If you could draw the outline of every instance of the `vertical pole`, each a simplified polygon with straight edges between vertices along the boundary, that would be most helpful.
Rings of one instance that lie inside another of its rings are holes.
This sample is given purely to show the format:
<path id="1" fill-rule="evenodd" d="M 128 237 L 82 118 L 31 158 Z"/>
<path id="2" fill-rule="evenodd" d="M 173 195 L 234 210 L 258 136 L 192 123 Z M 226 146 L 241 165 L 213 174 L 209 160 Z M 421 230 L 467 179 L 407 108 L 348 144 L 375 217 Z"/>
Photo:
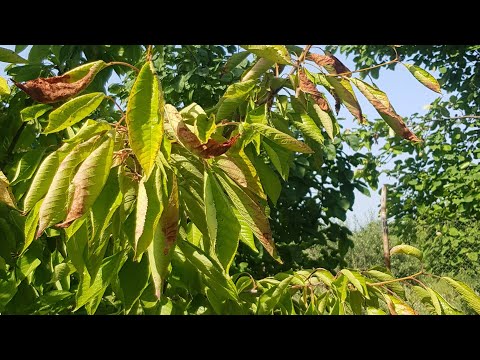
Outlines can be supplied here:
<path id="1" fill-rule="evenodd" d="M 387 212 L 387 205 L 386 207 L 387 199 L 387 189 L 386 185 L 383 185 L 381 195 L 381 207 L 380 214 L 382 227 L 382 231 L 383 249 L 385 265 L 388 270 L 390 270 L 390 255 L 388 235 Z"/>

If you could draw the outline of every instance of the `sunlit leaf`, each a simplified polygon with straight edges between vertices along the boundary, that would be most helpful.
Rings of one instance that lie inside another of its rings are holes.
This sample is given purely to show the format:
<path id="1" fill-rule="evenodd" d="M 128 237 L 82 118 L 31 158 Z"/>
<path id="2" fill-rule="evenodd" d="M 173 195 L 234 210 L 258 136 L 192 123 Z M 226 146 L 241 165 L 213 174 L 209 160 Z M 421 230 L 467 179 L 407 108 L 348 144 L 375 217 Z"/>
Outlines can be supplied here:
<path id="1" fill-rule="evenodd" d="M 429 73 L 427 71 L 412 64 L 402 63 L 418 81 L 431 90 L 438 93 L 441 93 L 441 89 L 440 85 L 436 79 Z"/>
<path id="2" fill-rule="evenodd" d="M 423 256 L 423 252 L 420 250 L 410 245 L 402 244 L 400 245 L 394 246 L 394 247 L 390 249 L 390 256 L 394 255 L 395 254 L 403 254 L 413 256 L 420 260 L 422 260 Z"/>
<path id="3" fill-rule="evenodd" d="M 276 63 L 283 64 L 287 65 L 292 63 L 289 53 L 287 49 L 284 45 L 241 45 L 244 49 L 256 55 L 270 60 Z"/>
<path id="4" fill-rule="evenodd" d="M 95 92 L 74 98 L 53 111 L 49 115 L 49 121 L 47 126 L 44 131 L 44 134 L 55 133 L 73 125 L 82 120 L 94 111 L 98 107 L 105 97 L 104 93 Z"/>
<path id="5" fill-rule="evenodd" d="M 453 279 L 449 277 L 442 277 L 447 283 L 453 287 L 456 292 L 460 295 L 477 314 L 480 314 L 480 296 L 476 295 L 474 291 L 464 283 L 460 281 Z"/>

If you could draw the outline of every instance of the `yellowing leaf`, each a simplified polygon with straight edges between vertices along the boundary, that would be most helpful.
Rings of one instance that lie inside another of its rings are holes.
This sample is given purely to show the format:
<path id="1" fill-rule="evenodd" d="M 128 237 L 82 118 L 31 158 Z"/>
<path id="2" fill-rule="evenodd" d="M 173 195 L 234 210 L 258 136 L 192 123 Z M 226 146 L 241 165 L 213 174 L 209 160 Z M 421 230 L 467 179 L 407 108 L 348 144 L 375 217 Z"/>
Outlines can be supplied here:
<path id="1" fill-rule="evenodd" d="M 461 295 L 461 296 L 476 313 L 480 315 L 480 297 L 470 288 L 464 283 L 460 281 L 453 279 L 449 277 L 443 277 L 441 278 L 451 285 L 457 293 Z"/>
<path id="2" fill-rule="evenodd" d="M 247 130 L 251 129 L 256 132 L 266 137 L 278 145 L 292 151 L 295 151 L 303 153 L 311 153 L 313 152 L 305 143 L 301 142 L 290 136 L 274 128 L 264 124 L 258 123 L 252 123 L 250 124 L 244 124 L 244 129 Z"/>
<path id="3" fill-rule="evenodd" d="M 292 63 L 289 53 L 287 49 L 284 45 L 241 45 L 244 49 L 256 55 L 270 60 L 276 63 L 281 64 L 285 64 L 287 65 Z"/>
<path id="4" fill-rule="evenodd" d="M 439 84 L 437 80 L 429 73 L 425 70 L 418 67 L 414 65 L 405 63 L 402 63 L 412 74 L 418 81 L 431 90 L 438 93 L 441 93 L 441 89 Z"/>
<path id="5" fill-rule="evenodd" d="M 398 135 L 405 139 L 416 142 L 421 140 L 412 132 L 408 128 L 405 124 L 401 116 L 396 113 L 387 96 L 384 92 L 374 87 L 363 81 L 356 78 L 351 78 L 350 80 L 360 91 L 375 108 L 381 116 L 394 131 Z"/>
<path id="6" fill-rule="evenodd" d="M 57 226 L 60 227 L 68 227 L 72 222 L 80 217 L 89 210 L 101 192 L 105 184 L 109 174 L 113 159 L 113 149 L 114 145 L 113 134 L 108 133 L 103 141 L 83 162 L 79 168 L 72 181 L 73 191 L 73 197 L 70 201 L 70 206 L 65 221 Z"/>
<path id="7" fill-rule="evenodd" d="M 313 105 L 315 111 L 319 118 L 324 128 L 331 140 L 335 139 L 334 138 L 334 127 L 333 122 L 330 116 L 327 112 L 323 110 L 316 104 Z"/>
<path id="8" fill-rule="evenodd" d="M 353 116 L 357 118 L 362 124 L 366 122 L 362 115 L 362 111 L 354 93 L 350 83 L 345 79 L 338 80 L 332 76 L 325 77 L 332 87 L 335 93 Z"/>
<path id="9" fill-rule="evenodd" d="M 242 81 L 247 81 L 252 79 L 256 79 L 258 78 L 270 68 L 275 64 L 275 62 L 269 59 L 263 58 L 259 58 L 250 70 L 242 77 Z"/>
<path id="10" fill-rule="evenodd" d="M 93 112 L 98 107 L 105 97 L 104 93 L 96 92 L 77 97 L 67 102 L 49 114 L 49 121 L 47 126 L 44 131 L 44 134 L 54 133 L 62 130 L 75 124 L 83 119 Z"/>
<path id="11" fill-rule="evenodd" d="M 423 256 L 423 252 L 416 248 L 410 245 L 402 244 L 400 245 L 394 246 L 394 247 L 390 249 L 390 255 L 398 254 L 402 254 L 414 256 L 420 260 L 422 260 Z"/>
<path id="12" fill-rule="evenodd" d="M 272 233 L 268 219 L 260 206 L 229 178 L 223 174 L 219 174 L 218 179 L 227 193 L 234 206 L 256 236 L 271 256 L 280 263 L 283 263 L 277 254 L 273 240 Z"/>
<path id="13" fill-rule="evenodd" d="M 37 239 L 47 227 L 57 223 L 65 218 L 68 195 L 69 186 L 75 170 L 78 165 L 88 157 L 98 144 L 99 138 L 98 134 L 87 141 L 76 146 L 63 160 L 55 173 L 44 199 L 40 208 L 39 221 L 39 227 L 36 234 Z"/>
<path id="14" fill-rule="evenodd" d="M 163 291 L 164 283 L 168 275 L 168 269 L 175 250 L 178 232 L 179 214 L 179 208 L 178 189 L 176 176 L 172 176 L 172 189 L 165 209 L 162 213 L 161 218 L 156 228 L 153 240 L 148 249 L 148 253 L 151 272 L 155 287 L 155 292 L 158 299 L 160 299 Z"/>
<path id="15" fill-rule="evenodd" d="M 2 77 L 0 77 L 0 96 L 5 95 L 9 95 L 10 93 L 10 89 L 6 80 Z"/>
<path id="16" fill-rule="evenodd" d="M 4 203 L 11 207 L 16 208 L 16 201 L 12 191 L 10 187 L 10 183 L 6 176 L 4 175 L 2 171 L 0 171 L 0 202 Z"/>
<path id="17" fill-rule="evenodd" d="M 144 175 L 147 179 L 152 171 L 155 163 L 155 159 L 159 150 L 163 136 L 163 95 L 161 91 L 159 81 L 152 62 L 147 62 L 141 69 L 132 88 L 128 101 L 126 115 L 126 119 L 129 137 L 130 145 L 144 171 Z"/>

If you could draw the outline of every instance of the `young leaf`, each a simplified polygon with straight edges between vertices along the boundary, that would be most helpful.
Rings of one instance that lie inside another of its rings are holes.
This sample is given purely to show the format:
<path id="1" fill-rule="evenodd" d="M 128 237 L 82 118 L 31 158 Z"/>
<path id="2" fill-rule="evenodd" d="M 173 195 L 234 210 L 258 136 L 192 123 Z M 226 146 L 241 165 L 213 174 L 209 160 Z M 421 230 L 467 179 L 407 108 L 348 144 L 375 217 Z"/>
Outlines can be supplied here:
<path id="1" fill-rule="evenodd" d="M 416 248 L 412 246 L 404 244 L 399 245 L 395 246 L 390 250 L 390 257 L 394 254 L 403 254 L 413 256 L 420 260 L 422 260 L 423 256 L 423 252 Z"/>
<path id="2" fill-rule="evenodd" d="M 461 295 L 461 296 L 476 313 L 480 315 L 480 297 L 470 288 L 464 283 L 460 281 L 455 280 L 449 277 L 442 277 L 448 284 L 452 286 L 457 293 Z"/>
<path id="3" fill-rule="evenodd" d="M 104 93 L 96 92 L 77 97 L 67 102 L 49 114 L 49 122 L 43 133 L 46 134 L 57 132 L 73 125 L 82 120 L 94 111 L 98 107 L 105 97 Z"/>
<path id="4" fill-rule="evenodd" d="M 78 165 L 88 157 L 98 144 L 100 136 L 96 135 L 87 141 L 76 146 L 62 161 L 52 180 L 40 209 L 39 227 L 36 234 L 36 238 L 40 237 L 43 231 L 48 227 L 64 219 L 66 214 L 66 208 L 68 197 L 68 191 L 70 182 Z M 51 171 L 54 164 L 47 170 Z M 40 167 L 39 172 L 43 169 Z"/>
<path id="5" fill-rule="evenodd" d="M 284 45 L 242 45 L 241 47 L 250 52 L 253 53 L 259 57 L 263 57 L 272 61 L 279 64 L 283 64 L 287 65 L 292 63 L 289 53 L 287 49 Z"/>
<path id="6" fill-rule="evenodd" d="M 415 134 L 411 132 L 405 124 L 401 116 L 396 113 L 387 96 L 385 93 L 378 89 L 373 87 L 367 83 L 356 78 L 351 78 L 350 80 L 360 91 L 375 108 L 388 125 L 394 130 L 396 134 L 408 140 L 416 142 L 420 140 Z"/>
<path id="7" fill-rule="evenodd" d="M 147 179 L 152 172 L 157 154 L 159 150 L 163 136 L 163 95 L 161 92 L 159 81 L 152 62 L 147 62 L 141 69 L 132 88 L 128 101 L 126 115 L 126 121 L 128 130 L 130 145 L 144 171 L 144 175 Z"/>
<path id="8" fill-rule="evenodd" d="M 73 199 L 69 201 L 70 205 L 64 222 L 56 226 L 61 227 L 68 227 L 72 222 L 80 217 L 89 210 L 101 192 L 105 184 L 109 174 L 113 159 L 113 146 L 114 148 L 113 134 L 108 133 L 105 140 L 83 161 L 72 181 L 73 191 Z"/>
<path id="9" fill-rule="evenodd" d="M 207 224 L 212 251 L 218 259 L 227 274 L 238 247 L 240 231 L 240 225 L 224 193 L 217 180 L 211 171 L 207 170 L 204 175 L 205 182 L 204 189 L 204 199 Z"/>
<path id="10" fill-rule="evenodd" d="M 98 72 L 106 66 L 106 65 L 102 60 L 83 65 L 66 73 L 61 76 L 46 78 L 39 78 L 22 83 L 14 82 L 14 84 L 35 100 L 45 104 L 54 103 L 67 100 L 77 95 L 87 87 L 91 83 Z"/>
<path id="11" fill-rule="evenodd" d="M 11 50 L 1 47 L 0 48 L 0 62 L 12 63 L 13 64 L 24 63 L 28 63 L 28 61 L 20 56 L 15 52 Z"/>
<path id="12" fill-rule="evenodd" d="M 412 64 L 402 63 L 418 81 L 431 90 L 438 93 L 441 93 L 441 88 L 437 80 L 429 73 L 425 70 L 418 67 Z"/>
<path id="13" fill-rule="evenodd" d="M 227 193 L 234 206 L 259 240 L 271 256 L 280 263 L 283 263 L 277 254 L 272 237 L 272 231 L 271 231 L 268 219 L 263 211 L 257 203 L 253 200 L 237 185 L 229 178 L 223 174 L 219 174 L 218 179 Z"/>
<path id="14" fill-rule="evenodd" d="M 258 123 L 252 123 L 250 124 L 244 124 L 244 129 L 246 130 L 251 129 L 256 132 L 266 137 L 278 145 L 292 151 L 295 151 L 303 153 L 311 153 L 313 152 L 305 143 L 301 142 L 290 136 L 276 129 L 264 124 Z"/>
<path id="15" fill-rule="evenodd" d="M 7 82 L 3 77 L 0 77 L 0 96 L 5 95 L 9 95 L 10 93 L 11 92 Z"/>

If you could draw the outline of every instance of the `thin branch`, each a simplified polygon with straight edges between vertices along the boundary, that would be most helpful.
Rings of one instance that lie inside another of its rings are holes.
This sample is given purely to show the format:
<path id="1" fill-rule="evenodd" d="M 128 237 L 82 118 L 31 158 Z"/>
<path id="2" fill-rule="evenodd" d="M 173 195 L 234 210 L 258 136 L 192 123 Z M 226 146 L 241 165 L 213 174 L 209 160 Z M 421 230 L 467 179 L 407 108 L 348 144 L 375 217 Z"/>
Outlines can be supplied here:
<path id="1" fill-rule="evenodd" d="M 423 274 L 424 272 L 423 270 L 417 273 L 406 277 L 390 280 L 381 282 L 373 283 L 367 283 L 367 285 L 372 286 L 382 286 L 390 283 L 399 282 L 407 280 L 411 280 L 418 276 Z"/>
<path id="2" fill-rule="evenodd" d="M 149 63 L 152 59 L 152 45 L 148 45 L 147 50 L 146 58 Z"/>
<path id="3" fill-rule="evenodd" d="M 134 70 L 138 73 L 140 70 L 136 67 L 128 63 L 124 62 L 123 62 L 113 61 L 115 62 L 111 62 L 107 63 L 107 66 L 117 65 L 121 65 L 129 67 Z"/>

